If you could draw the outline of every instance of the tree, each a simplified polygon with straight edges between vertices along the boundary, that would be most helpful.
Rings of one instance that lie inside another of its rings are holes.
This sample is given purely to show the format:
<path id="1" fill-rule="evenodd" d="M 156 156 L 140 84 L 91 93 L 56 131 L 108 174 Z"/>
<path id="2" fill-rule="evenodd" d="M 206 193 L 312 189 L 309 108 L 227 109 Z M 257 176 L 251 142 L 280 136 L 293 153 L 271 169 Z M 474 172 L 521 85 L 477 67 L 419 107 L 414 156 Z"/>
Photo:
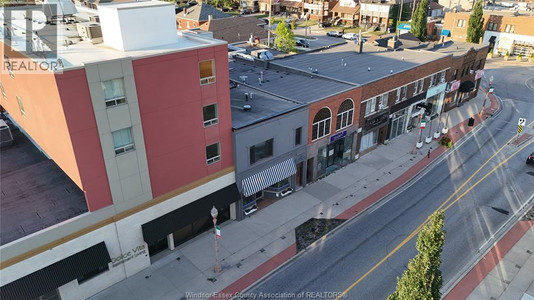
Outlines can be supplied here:
<path id="1" fill-rule="evenodd" d="M 466 41 L 472 43 L 479 43 L 481 38 L 483 34 L 483 17 L 482 0 L 478 0 L 475 4 L 472 12 L 470 16 L 468 24 Z"/>
<path id="2" fill-rule="evenodd" d="M 418 5 L 412 18 L 411 29 L 412 34 L 422 41 L 426 41 L 428 37 L 427 28 L 427 18 L 428 0 L 421 0 Z"/>
<path id="3" fill-rule="evenodd" d="M 294 35 L 292 31 L 286 26 L 285 22 L 280 22 L 277 26 L 275 32 L 276 37 L 275 40 L 275 44 L 276 48 L 282 51 L 287 52 L 293 51 L 296 44 L 294 39 Z"/>
<path id="4" fill-rule="evenodd" d="M 433 299 L 437 300 L 441 299 L 440 289 L 442 285 L 442 277 L 440 269 L 442 248 L 444 244 L 445 232 L 443 229 L 444 221 L 444 211 L 440 210 L 429 217 L 429 221 L 422 229 L 417 239 L 416 246 L 418 253 L 409 263 L 407 268 L 401 278 L 397 278 L 397 289 L 386 299 L 391 300 Z"/>

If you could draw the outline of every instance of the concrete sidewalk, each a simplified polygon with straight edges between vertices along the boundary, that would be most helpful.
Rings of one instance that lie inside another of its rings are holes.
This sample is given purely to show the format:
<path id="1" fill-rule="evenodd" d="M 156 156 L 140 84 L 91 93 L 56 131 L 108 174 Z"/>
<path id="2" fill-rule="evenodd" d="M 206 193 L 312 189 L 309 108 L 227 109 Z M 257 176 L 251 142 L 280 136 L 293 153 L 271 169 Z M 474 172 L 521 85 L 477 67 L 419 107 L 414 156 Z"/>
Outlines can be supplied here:
<path id="1" fill-rule="evenodd" d="M 233 294 L 241 291 L 291 258 L 296 255 L 295 228 L 310 218 L 342 218 L 347 219 L 357 214 L 397 188 L 414 176 L 447 150 L 434 140 L 413 152 L 419 133 L 418 129 L 399 137 L 363 156 L 353 163 L 255 213 L 241 222 L 229 221 L 221 224 L 222 238 L 219 242 L 219 257 L 224 271 L 214 274 L 214 239 L 212 231 L 202 234 L 170 251 L 166 251 L 153 258 L 153 264 L 143 271 L 120 282 L 89 299 L 167 299 L 212 298 L 218 292 Z M 479 115 L 485 92 L 480 92 L 479 96 L 452 110 L 448 114 L 449 134 L 455 142 L 471 130 L 466 121 L 470 117 L 475 116 L 477 125 L 482 119 Z M 487 110 L 490 114 L 499 106 L 494 98 L 487 102 Z M 423 133 L 423 139 L 430 134 L 430 127 L 428 123 Z M 432 134 L 437 130 L 437 118 L 432 125 Z M 215 298 L 226 298 L 219 295 Z M 430 157 L 427 156 L 431 148 Z"/>

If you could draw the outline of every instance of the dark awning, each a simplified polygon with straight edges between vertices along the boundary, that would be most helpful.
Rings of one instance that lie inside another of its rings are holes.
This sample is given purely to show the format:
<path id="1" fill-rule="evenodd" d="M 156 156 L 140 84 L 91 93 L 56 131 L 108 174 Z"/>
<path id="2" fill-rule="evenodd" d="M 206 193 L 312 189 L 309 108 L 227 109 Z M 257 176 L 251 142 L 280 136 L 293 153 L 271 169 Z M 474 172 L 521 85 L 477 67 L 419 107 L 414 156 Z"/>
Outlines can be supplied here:
<path id="1" fill-rule="evenodd" d="M 263 170 L 251 176 L 246 178 L 242 180 L 243 193 L 246 197 L 250 196 L 257 192 L 262 190 L 292 175 L 296 174 L 296 166 L 293 157 L 280 163 Z"/>
<path id="2" fill-rule="evenodd" d="M 168 234 L 172 233 L 181 228 L 192 223 L 202 217 L 210 216 L 210 211 L 213 206 L 219 209 L 225 207 L 239 199 L 240 196 L 235 183 L 193 202 L 175 210 L 149 222 L 142 225 L 143 239 L 149 244 L 151 244 L 166 237 Z"/>
<path id="3" fill-rule="evenodd" d="M 108 264 L 111 260 L 105 244 L 106 243 L 102 242 L 93 246 L 37 271 L 10 283 L 0 288 L 0 295 L 3 300 L 12 299 L 34 299 L 94 270 L 99 268 L 104 265 Z"/>
<path id="4" fill-rule="evenodd" d="M 475 86 L 475 84 L 473 82 L 468 80 L 469 81 L 464 81 L 460 84 L 459 91 L 462 92 L 469 92 L 473 90 Z"/>

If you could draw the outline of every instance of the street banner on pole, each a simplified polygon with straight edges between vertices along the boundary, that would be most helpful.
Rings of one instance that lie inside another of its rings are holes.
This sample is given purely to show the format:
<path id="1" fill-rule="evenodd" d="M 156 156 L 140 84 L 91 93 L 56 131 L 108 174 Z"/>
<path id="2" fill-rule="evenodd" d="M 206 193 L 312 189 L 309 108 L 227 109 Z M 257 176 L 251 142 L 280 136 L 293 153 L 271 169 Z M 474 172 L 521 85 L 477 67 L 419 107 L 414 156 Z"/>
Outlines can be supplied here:
<path id="1" fill-rule="evenodd" d="M 216 226 L 216 234 L 217 238 L 222 239 L 220 227 L 218 226 Z"/>

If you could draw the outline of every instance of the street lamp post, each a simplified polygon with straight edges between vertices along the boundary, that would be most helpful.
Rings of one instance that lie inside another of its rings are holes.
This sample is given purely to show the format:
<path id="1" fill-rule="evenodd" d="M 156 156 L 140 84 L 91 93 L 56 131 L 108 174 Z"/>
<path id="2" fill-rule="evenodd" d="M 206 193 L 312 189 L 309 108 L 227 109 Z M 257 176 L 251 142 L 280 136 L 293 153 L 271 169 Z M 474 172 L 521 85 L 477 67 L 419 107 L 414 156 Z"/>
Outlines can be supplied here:
<path id="1" fill-rule="evenodd" d="M 219 262 L 218 251 L 218 245 L 217 232 L 217 228 L 216 226 L 217 222 L 218 210 L 217 210 L 214 205 L 210 212 L 213 219 L 214 229 L 215 252 L 215 266 L 214 270 L 216 274 L 217 273 L 221 272 L 221 267 Z"/>

